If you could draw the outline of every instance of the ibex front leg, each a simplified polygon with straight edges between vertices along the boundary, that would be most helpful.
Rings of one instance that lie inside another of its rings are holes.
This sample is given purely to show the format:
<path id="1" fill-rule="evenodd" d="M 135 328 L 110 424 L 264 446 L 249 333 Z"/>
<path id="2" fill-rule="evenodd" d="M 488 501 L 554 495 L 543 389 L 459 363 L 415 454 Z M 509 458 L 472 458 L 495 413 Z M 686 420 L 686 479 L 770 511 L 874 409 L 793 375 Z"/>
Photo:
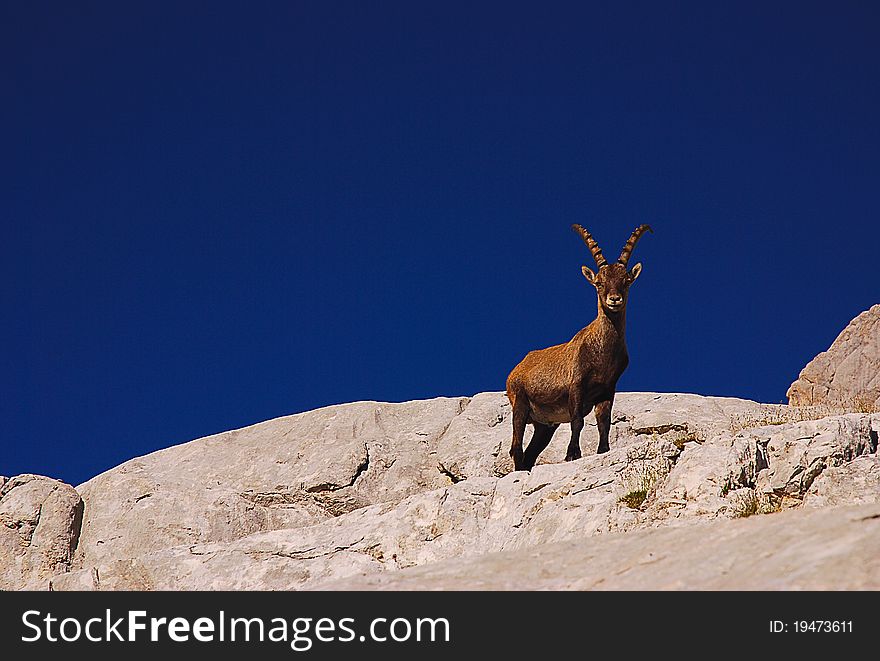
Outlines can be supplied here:
<path id="1" fill-rule="evenodd" d="M 601 454 L 609 451 L 609 434 L 611 423 L 611 417 L 614 395 L 613 393 L 609 399 L 596 404 L 594 409 L 599 435 L 599 442 L 597 454 Z"/>
<path id="2" fill-rule="evenodd" d="M 582 458 L 579 439 L 581 431 L 584 425 L 584 420 L 585 410 L 582 404 L 581 393 L 579 388 L 572 388 L 569 397 L 569 408 L 571 435 L 571 439 L 566 453 L 565 461 L 572 461 Z"/>

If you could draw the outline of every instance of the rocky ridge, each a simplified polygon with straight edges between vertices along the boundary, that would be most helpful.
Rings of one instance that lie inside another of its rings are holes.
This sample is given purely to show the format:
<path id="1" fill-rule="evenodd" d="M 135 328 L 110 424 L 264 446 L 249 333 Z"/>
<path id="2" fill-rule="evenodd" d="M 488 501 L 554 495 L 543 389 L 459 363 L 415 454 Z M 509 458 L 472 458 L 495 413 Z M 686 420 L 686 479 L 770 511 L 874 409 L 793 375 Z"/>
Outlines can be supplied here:
<path id="1" fill-rule="evenodd" d="M 798 409 L 734 399 L 682 394 L 620 393 L 615 404 L 609 453 L 563 463 L 569 432 L 561 428 L 533 472 L 513 472 L 508 455 L 510 407 L 503 393 L 482 393 L 470 398 L 443 398 L 398 404 L 364 402 L 328 407 L 197 440 L 131 460 L 73 489 L 47 478 L 20 476 L 0 485 L 0 544 L 21 561 L 0 573 L 0 587 L 68 589 L 310 589 L 442 563 L 463 562 L 500 552 L 525 553 L 557 542 L 613 535 L 653 535 L 655 529 L 682 528 L 777 510 L 801 510 L 875 501 L 880 467 L 876 453 L 880 414 L 849 414 L 804 421 Z M 48 526 L 57 516 L 35 523 L 34 511 L 55 512 L 62 493 L 67 524 Z M 598 443 L 595 422 L 589 417 L 583 440 L 585 450 Z M 51 535 L 35 534 L 43 524 Z"/>

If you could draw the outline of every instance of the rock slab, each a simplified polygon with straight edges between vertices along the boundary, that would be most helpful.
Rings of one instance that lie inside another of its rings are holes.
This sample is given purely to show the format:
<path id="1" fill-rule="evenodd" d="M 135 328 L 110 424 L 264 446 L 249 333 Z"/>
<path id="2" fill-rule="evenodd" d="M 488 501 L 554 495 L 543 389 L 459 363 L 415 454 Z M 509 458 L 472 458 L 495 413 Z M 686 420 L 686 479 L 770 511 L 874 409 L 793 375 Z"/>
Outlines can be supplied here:
<path id="1" fill-rule="evenodd" d="M 864 506 L 791 511 L 734 521 L 705 523 L 684 528 L 665 528 L 606 535 L 433 564 L 395 572 L 356 577 L 314 585 L 319 590 L 745 590 L 880 590 L 880 504 Z"/>

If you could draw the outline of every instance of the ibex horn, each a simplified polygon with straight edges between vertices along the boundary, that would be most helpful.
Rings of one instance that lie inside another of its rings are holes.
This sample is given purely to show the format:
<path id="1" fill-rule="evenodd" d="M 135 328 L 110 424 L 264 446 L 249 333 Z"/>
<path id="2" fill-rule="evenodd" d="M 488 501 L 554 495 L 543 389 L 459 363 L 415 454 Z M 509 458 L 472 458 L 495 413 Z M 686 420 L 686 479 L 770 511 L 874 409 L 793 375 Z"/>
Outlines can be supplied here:
<path id="1" fill-rule="evenodd" d="M 636 244 L 644 233 L 647 231 L 653 233 L 653 229 L 648 224 L 643 224 L 636 228 L 626 243 L 617 261 L 625 266 L 627 265 L 631 254 Z"/>
<path id="2" fill-rule="evenodd" d="M 573 224 L 571 228 L 579 234 L 589 249 L 599 268 L 606 265 L 607 261 L 604 257 L 600 248 L 597 243 L 586 229 L 577 224 Z"/>

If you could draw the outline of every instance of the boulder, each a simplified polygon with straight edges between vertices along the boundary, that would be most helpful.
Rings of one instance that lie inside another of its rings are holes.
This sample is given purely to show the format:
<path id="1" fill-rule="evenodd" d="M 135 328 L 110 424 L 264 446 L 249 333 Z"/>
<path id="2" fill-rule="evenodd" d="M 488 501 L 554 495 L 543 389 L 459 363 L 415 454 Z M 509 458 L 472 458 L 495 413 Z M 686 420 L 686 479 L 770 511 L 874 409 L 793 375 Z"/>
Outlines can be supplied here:
<path id="1" fill-rule="evenodd" d="M 819 354 L 803 368 L 797 380 L 791 384 L 787 394 L 790 405 L 803 406 L 832 405 L 856 411 L 880 411 L 880 303 L 853 319 L 834 341 L 828 350 Z"/>
<path id="2" fill-rule="evenodd" d="M 25 589 L 46 586 L 46 580 L 52 576 L 69 570 L 73 553 L 78 541 L 81 526 L 83 506 L 81 498 L 72 486 L 43 476 L 25 474 L 0 480 L 0 559 L 0 590 Z"/>

